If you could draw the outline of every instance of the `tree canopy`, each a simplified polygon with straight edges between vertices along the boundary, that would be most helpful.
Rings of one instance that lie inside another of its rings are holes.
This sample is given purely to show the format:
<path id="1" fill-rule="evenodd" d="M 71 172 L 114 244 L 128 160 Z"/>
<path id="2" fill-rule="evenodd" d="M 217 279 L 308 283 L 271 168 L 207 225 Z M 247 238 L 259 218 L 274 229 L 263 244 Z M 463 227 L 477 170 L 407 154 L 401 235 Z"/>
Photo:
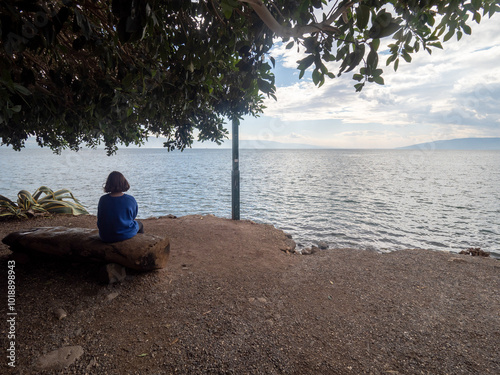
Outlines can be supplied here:
<path id="1" fill-rule="evenodd" d="M 29 136 L 35 136 L 38 144 L 58 151 L 67 147 L 76 150 L 83 145 L 94 147 L 102 142 L 111 153 L 121 144 L 141 144 L 151 135 L 166 136 L 168 149 L 189 147 L 196 134 L 200 140 L 220 142 L 227 134 L 223 121 L 262 113 L 264 95 L 274 97 L 275 87 L 270 52 L 274 43 L 286 43 L 286 48 L 300 48 L 306 56 L 296 63 L 301 76 L 311 69 L 313 82 L 320 87 L 328 79 L 353 71 L 354 89 L 360 91 L 368 83 L 384 84 L 382 65 L 391 65 L 396 70 L 401 59 L 410 63 L 413 54 L 422 50 L 430 52 L 454 36 L 458 38 L 471 33 L 470 24 L 500 11 L 499 0 L 419 0 L 394 1 L 382 0 L 273 0 L 200 0 L 196 1 L 122 0 L 56 0 L 8 0 L 0 2 L 0 136 L 3 143 L 19 151 Z M 379 50 L 381 38 L 392 38 L 387 50 Z M 382 54 L 389 56 L 385 62 L 378 63 Z"/>

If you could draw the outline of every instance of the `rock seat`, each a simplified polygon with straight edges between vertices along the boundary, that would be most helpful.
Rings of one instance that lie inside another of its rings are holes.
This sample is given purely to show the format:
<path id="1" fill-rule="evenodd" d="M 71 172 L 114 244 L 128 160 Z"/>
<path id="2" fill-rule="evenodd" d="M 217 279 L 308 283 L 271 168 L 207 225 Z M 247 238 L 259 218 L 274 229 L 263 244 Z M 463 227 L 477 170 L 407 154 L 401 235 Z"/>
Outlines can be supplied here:
<path id="1" fill-rule="evenodd" d="M 2 240 L 14 252 L 26 253 L 32 255 L 45 254 L 73 260 L 87 260 L 108 263 L 116 263 L 128 268 L 144 271 L 164 268 L 168 260 L 170 248 L 169 238 L 145 233 L 140 233 L 128 240 L 112 243 L 105 243 L 99 238 L 98 229 L 57 227 L 40 227 L 11 233 Z"/>

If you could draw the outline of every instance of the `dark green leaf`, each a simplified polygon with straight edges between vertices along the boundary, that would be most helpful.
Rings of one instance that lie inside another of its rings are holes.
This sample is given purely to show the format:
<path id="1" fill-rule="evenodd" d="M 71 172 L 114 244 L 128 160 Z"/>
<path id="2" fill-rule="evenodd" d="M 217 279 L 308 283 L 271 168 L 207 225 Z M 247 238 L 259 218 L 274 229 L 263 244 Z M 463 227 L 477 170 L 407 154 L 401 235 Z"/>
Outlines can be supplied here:
<path id="1" fill-rule="evenodd" d="M 370 51 L 367 58 L 367 62 L 366 60 L 367 65 L 373 69 L 374 69 L 377 67 L 378 63 L 378 56 L 377 52 L 374 49 L 370 49 Z"/>
<path id="2" fill-rule="evenodd" d="M 401 26 L 397 23 L 393 22 L 395 23 L 391 23 L 385 27 L 380 30 L 377 36 L 377 38 L 381 38 L 389 36 L 396 32 L 396 31 L 400 29 Z"/>
<path id="3" fill-rule="evenodd" d="M 354 86 L 356 90 L 356 92 L 360 92 L 364 86 L 364 83 L 357 83 L 359 84 L 355 84 Z"/>
<path id="4" fill-rule="evenodd" d="M 315 69 L 312 74 L 313 83 L 316 85 L 318 85 L 321 80 L 321 73 L 316 69 Z"/>
<path id="5" fill-rule="evenodd" d="M 301 60 L 297 61 L 299 64 L 297 68 L 297 69 L 301 70 L 305 70 L 311 66 L 314 62 L 315 61 L 315 57 L 314 55 L 310 55 Z"/>
<path id="6" fill-rule="evenodd" d="M 406 62 L 410 63 L 412 59 L 410 55 L 405 51 L 404 52 L 403 50 L 401 55 Z"/>
<path id="7" fill-rule="evenodd" d="M 445 42 L 452 38 L 452 37 L 454 34 L 455 31 L 452 27 L 447 34 L 443 37 L 443 42 Z"/>
<path id="8" fill-rule="evenodd" d="M 397 55 L 394 54 L 390 56 L 386 61 L 386 66 L 387 66 L 391 63 L 396 59 Z"/>
<path id="9" fill-rule="evenodd" d="M 417 40 L 416 42 L 415 40 L 414 47 L 415 52 L 418 52 L 420 48 L 420 44 Z"/>
<path id="10" fill-rule="evenodd" d="M 361 30 L 365 29 L 368 23 L 370 16 L 370 9 L 367 5 L 361 4 L 357 7 L 356 12 L 356 18 L 357 16 L 356 22 L 356 26 Z"/>
<path id="11" fill-rule="evenodd" d="M 364 56 L 365 50 L 365 45 L 363 44 L 359 44 L 361 45 L 357 45 L 354 51 L 348 58 L 348 66 L 347 70 L 345 70 L 346 73 L 351 71 L 360 63 Z"/>
<path id="12" fill-rule="evenodd" d="M 273 68 L 275 68 L 275 62 L 276 64 L 274 57 L 271 56 L 269 57 L 272 64 Z"/>
<path id="13" fill-rule="evenodd" d="M 222 6 L 223 13 L 226 19 L 230 19 L 232 15 L 234 9 L 235 8 L 227 3 L 228 2 L 222 1 L 221 4 L 221 8 Z"/>
<path id="14" fill-rule="evenodd" d="M 361 81 L 364 77 L 364 75 L 360 74 L 354 74 L 353 77 L 353 79 L 357 81 Z"/>

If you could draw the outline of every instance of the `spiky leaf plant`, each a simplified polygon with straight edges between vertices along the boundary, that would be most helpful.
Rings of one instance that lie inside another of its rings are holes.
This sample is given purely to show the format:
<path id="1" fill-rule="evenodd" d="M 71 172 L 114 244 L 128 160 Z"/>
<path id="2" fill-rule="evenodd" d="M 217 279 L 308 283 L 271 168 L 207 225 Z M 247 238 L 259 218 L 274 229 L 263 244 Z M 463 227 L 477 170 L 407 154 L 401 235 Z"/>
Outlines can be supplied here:
<path id="1" fill-rule="evenodd" d="M 49 188 L 45 186 L 41 186 L 32 194 L 25 190 L 21 190 L 18 194 L 17 204 L 6 197 L 0 195 L 0 217 L 9 217 L 26 218 L 33 216 L 37 213 L 68 214 L 76 215 L 89 214 L 87 210 L 80 203 L 68 189 L 61 189 L 54 192 Z M 74 201 L 66 201 L 70 199 Z M 40 196 L 46 194 L 42 197 Z"/>

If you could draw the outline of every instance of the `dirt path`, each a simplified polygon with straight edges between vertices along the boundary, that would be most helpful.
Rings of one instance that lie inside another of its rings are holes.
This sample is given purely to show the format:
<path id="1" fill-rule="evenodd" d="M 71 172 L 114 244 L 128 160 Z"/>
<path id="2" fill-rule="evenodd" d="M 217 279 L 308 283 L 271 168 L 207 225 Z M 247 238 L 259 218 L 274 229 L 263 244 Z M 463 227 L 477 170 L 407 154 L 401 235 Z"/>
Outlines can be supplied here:
<path id="1" fill-rule="evenodd" d="M 16 368 L 9 369 L 5 355 L 1 367 L 14 374 L 44 374 L 35 368 L 38 358 L 48 352 L 66 346 L 82 346 L 84 353 L 72 365 L 57 373 L 68 374 L 442 374 L 500 374 L 500 262 L 494 259 L 419 250 L 408 250 L 383 255 L 371 252 L 346 249 L 325 250 L 307 257 L 282 251 L 289 245 L 284 233 L 270 226 L 244 221 L 236 222 L 211 216 L 188 216 L 175 219 L 162 218 L 144 220 L 146 230 L 151 233 L 171 236 L 171 257 L 167 268 L 157 272 L 130 275 L 123 284 L 101 285 L 97 283 L 97 267 L 87 264 L 49 262 L 16 264 Z M 22 228 L 57 225 L 95 227 L 95 216 L 42 218 L 26 222 L 0 222 L 0 237 Z M 9 252 L 2 243 L 0 247 L 0 266 L 4 276 Z M 67 317 L 58 321 L 53 312 L 57 307 L 67 312 Z M 1 326 L 3 348 L 7 348 L 7 324 Z M 6 275 L 0 281 L 2 295 L 6 296 Z"/>

